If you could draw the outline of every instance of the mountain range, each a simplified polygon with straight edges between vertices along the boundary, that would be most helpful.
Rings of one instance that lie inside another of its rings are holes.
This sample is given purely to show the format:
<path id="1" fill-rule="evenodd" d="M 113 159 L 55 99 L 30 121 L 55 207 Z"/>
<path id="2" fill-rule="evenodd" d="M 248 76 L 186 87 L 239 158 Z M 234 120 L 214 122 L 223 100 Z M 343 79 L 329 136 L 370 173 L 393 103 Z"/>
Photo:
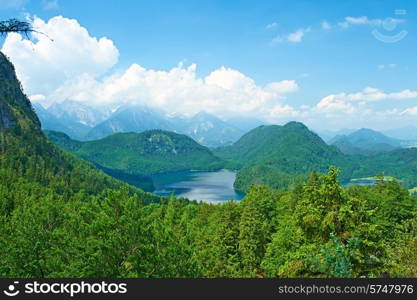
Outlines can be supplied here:
<path id="1" fill-rule="evenodd" d="M 48 137 L 63 148 L 91 162 L 109 174 L 123 180 L 131 176 L 142 176 L 182 170 L 213 170 L 224 168 L 236 170 L 237 174 L 234 185 L 237 190 L 246 191 L 253 185 L 266 185 L 276 188 L 287 188 L 305 181 L 313 171 L 324 172 L 333 164 L 341 170 L 340 179 L 343 183 L 347 183 L 352 179 L 371 177 L 381 174 L 394 177 L 401 181 L 404 186 L 409 187 L 417 186 L 417 148 L 399 148 L 397 140 L 391 140 L 380 133 L 365 129 L 359 131 L 348 136 L 355 143 L 372 149 L 372 145 L 386 145 L 381 141 L 392 142 L 392 148 L 371 154 L 358 147 L 360 153 L 345 154 L 339 149 L 340 145 L 328 145 L 317 135 L 300 122 L 290 122 L 285 125 L 263 125 L 251 130 L 230 146 L 220 147 L 212 150 L 200 145 L 187 136 L 160 130 L 150 130 L 140 133 L 118 133 L 99 140 L 82 142 L 73 140 L 61 133 L 46 131 Z M 141 183 L 146 185 L 146 180 L 138 178 Z M 372 135 L 375 139 L 366 139 Z M 137 184 L 131 180 L 136 186 L 143 187 Z"/>
<path id="2" fill-rule="evenodd" d="M 264 121 L 248 116 L 237 116 L 223 119 L 203 111 L 191 116 L 175 114 L 169 114 L 161 110 L 140 105 L 124 104 L 116 107 L 108 105 L 98 106 L 90 106 L 78 101 L 66 100 L 59 103 L 55 103 L 47 108 L 38 103 L 34 103 L 33 106 L 42 124 L 42 129 L 66 133 L 70 138 L 81 141 L 96 140 L 120 132 L 135 132 L 139 133 L 147 130 L 158 129 L 165 130 L 188 135 L 202 145 L 212 148 L 221 147 L 233 144 L 245 133 L 261 125 L 266 125 Z M 369 155 L 398 148 L 417 147 L 417 128 L 412 126 L 379 132 L 365 128 L 357 130 L 344 128 L 337 131 L 325 130 L 315 131 L 328 144 L 336 145 L 344 154 L 358 154 Z"/>
<path id="3" fill-rule="evenodd" d="M 47 131 L 48 136 L 63 148 L 87 160 L 108 173 L 124 176 L 127 181 L 137 180 L 134 176 L 188 169 L 212 170 L 224 167 L 237 170 L 235 185 L 236 189 L 245 191 L 254 184 L 264 184 L 276 188 L 286 188 L 303 181 L 313 171 L 323 172 L 331 165 L 335 165 L 341 169 L 340 179 L 346 183 L 349 179 L 373 176 L 380 174 L 396 177 L 405 187 L 417 187 L 417 148 L 396 148 L 402 143 L 366 128 L 350 134 L 343 138 L 355 147 L 370 148 L 380 145 L 387 147 L 381 152 L 367 156 L 360 154 L 351 155 L 344 153 L 334 145 L 328 145 L 316 134 L 300 122 L 290 122 L 285 125 L 263 125 L 249 131 L 231 145 L 217 148 L 212 151 L 186 136 L 165 130 L 148 130 L 141 128 L 142 133 L 117 133 L 95 141 L 75 141 L 66 135 Z M 42 115 L 53 115 L 63 126 L 71 124 L 93 128 L 110 120 L 117 119 L 120 114 L 135 113 L 136 109 L 140 110 L 154 122 L 158 112 L 153 110 L 146 111 L 142 108 L 133 107 L 108 111 L 108 119 L 100 121 L 107 117 L 105 112 L 94 114 L 77 103 L 67 103 L 67 112 L 58 114 L 58 107 L 52 107 L 46 110 L 37 108 L 41 123 L 33 110 L 29 101 L 22 93 L 12 65 L 2 55 L 2 91 L 3 97 L 0 106 L 1 151 L 8 154 L 2 164 L 18 174 L 26 174 L 28 179 L 39 178 L 45 184 L 59 180 L 59 185 L 65 185 L 68 179 L 72 189 L 89 191 L 111 187 L 122 187 L 122 183 L 112 179 L 89 164 L 62 151 L 47 141 L 41 130 Z M 201 113 L 191 118 L 185 118 L 181 116 L 168 116 L 158 113 L 168 129 L 175 122 L 181 131 L 186 131 L 198 141 L 198 132 L 214 134 L 214 128 L 218 121 L 221 125 L 215 129 L 227 126 L 208 114 Z M 134 127 L 143 123 L 139 117 L 130 124 Z M 149 183 L 145 177 L 137 177 L 145 183 Z M 231 132 L 223 128 L 225 134 Z"/>
<path id="4" fill-rule="evenodd" d="M 245 122 L 241 117 L 239 121 L 234 119 L 228 122 L 206 112 L 202 111 L 193 116 L 175 115 L 170 115 L 160 110 L 143 106 L 126 104 L 116 108 L 105 107 L 105 108 L 94 108 L 75 101 L 67 100 L 55 104 L 45 109 L 39 102 L 33 105 L 41 121 L 43 129 L 57 131 L 65 133 L 71 138 L 82 141 L 100 139 L 115 133 L 124 132 L 135 132 L 139 133 L 147 130 L 156 129 L 167 130 L 188 135 L 204 146 L 213 147 L 228 145 L 236 141 L 244 132 L 261 124 L 261 121 L 250 118 Z"/>

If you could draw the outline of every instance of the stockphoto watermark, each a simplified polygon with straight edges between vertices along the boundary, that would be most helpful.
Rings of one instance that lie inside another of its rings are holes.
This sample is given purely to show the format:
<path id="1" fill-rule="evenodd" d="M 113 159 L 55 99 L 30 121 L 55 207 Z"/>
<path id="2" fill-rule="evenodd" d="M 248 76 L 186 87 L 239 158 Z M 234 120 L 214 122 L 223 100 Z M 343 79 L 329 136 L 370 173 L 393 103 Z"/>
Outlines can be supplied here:
<path id="1" fill-rule="evenodd" d="M 12 297 L 23 294 L 29 295 L 44 294 L 68 295 L 71 297 L 82 294 L 84 295 L 93 294 L 127 294 L 127 283 L 109 283 L 104 281 L 96 282 L 88 282 L 84 281 L 78 282 L 40 282 L 36 280 L 23 282 L 21 283 L 15 279 L 3 290 L 3 294 L 7 296 Z"/>
<path id="2" fill-rule="evenodd" d="M 396 9 L 394 12 L 395 17 L 388 17 L 383 20 L 378 20 L 377 24 L 379 28 L 372 30 L 372 35 L 378 40 L 385 43 L 394 43 L 398 42 L 402 40 L 407 36 L 408 32 L 407 30 L 401 29 L 398 28 L 400 24 L 404 23 L 405 21 L 404 17 L 407 15 L 407 11 L 404 9 Z"/>

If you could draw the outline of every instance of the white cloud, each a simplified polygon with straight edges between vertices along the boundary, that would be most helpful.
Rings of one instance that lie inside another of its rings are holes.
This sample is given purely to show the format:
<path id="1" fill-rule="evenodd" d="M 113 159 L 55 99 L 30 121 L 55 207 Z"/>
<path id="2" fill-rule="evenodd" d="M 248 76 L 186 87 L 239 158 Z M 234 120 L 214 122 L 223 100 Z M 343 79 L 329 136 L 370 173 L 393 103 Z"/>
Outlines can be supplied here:
<path id="1" fill-rule="evenodd" d="M 387 93 L 379 89 L 368 87 L 357 93 L 342 93 L 329 95 L 321 99 L 311 111 L 315 113 L 330 113 L 334 115 L 358 114 L 362 115 L 377 114 L 380 116 L 386 116 L 395 114 L 399 115 L 399 110 L 373 111 L 371 104 L 383 100 L 396 100 L 417 99 L 417 91 L 407 89 L 399 92 Z M 402 114 L 414 114 L 414 108 L 410 108 L 410 109 L 403 111 Z"/>
<path id="2" fill-rule="evenodd" d="M 159 70 L 147 69 L 136 63 L 118 72 L 112 72 L 111 68 L 117 63 L 119 53 L 112 41 L 104 37 L 98 39 L 92 36 L 75 20 L 59 16 L 50 19 L 47 23 L 37 17 L 33 22 L 36 29 L 48 35 L 53 41 L 44 35 L 34 34 L 35 42 L 25 40 L 18 34 L 10 34 L 6 39 L 2 51 L 10 57 L 15 66 L 26 92 L 33 101 L 40 101 L 45 104 L 70 99 L 96 105 L 129 103 L 161 108 L 167 111 L 188 114 L 192 114 L 203 110 L 221 115 L 236 113 L 250 113 L 258 117 L 269 116 L 273 110 L 277 115 L 277 105 L 281 105 L 284 95 L 295 91 L 299 88 L 294 80 L 285 80 L 268 83 L 264 86 L 259 85 L 251 78 L 235 69 L 220 67 L 204 77 L 197 76 L 197 66 L 193 64 L 186 66 L 182 63 L 169 70 Z M 288 107 L 283 106 L 286 112 L 290 111 Z"/>
<path id="3" fill-rule="evenodd" d="M 394 100 L 417 99 L 417 91 L 407 89 L 399 92 L 386 93 L 378 88 L 367 87 L 360 92 L 354 93 L 346 93 L 332 94 L 325 97 L 321 99 L 317 105 L 315 106 L 315 110 L 319 112 L 330 112 L 353 113 L 357 112 L 359 110 L 364 110 L 363 106 L 373 102 L 390 99 Z"/>
<path id="4" fill-rule="evenodd" d="M 300 114 L 295 108 L 291 106 L 286 104 L 287 105 L 276 104 L 278 105 L 274 106 L 270 112 L 269 120 L 271 120 L 279 118 L 293 118 L 299 116 Z"/>
<path id="5" fill-rule="evenodd" d="M 321 24 L 321 28 L 324 30 L 330 30 L 332 28 L 331 24 L 326 21 L 322 21 Z"/>
<path id="6" fill-rule="evenodd" d="M 417 106 L 413 106 L 415 107 L 411 107 L 406 109 L 402 112 L 401 113 L 401 114 L 405 114 L 415 116 L 417 116 Z"/>
<path id="7" fill-rule="evenodd" d="M 294 32 L 287 35 L 280 35 L 276 37 L 272 40 L 272 43 L 283 42 L 300 43 L 303 39 L 306 33 L 307 33 L 311 31 L 311 28 L 300 28 Z"/>
<path id="8" fill-rule="evenodd" d="M 354 113 L 356 110 L 351 104 L 343 99 L 345 95 L 346 94 L 341 94 L 337 95 L 331 95 L 327 96 L 320 100 L 320 102 L 316 105 L 315 109 L 319 112 L 329 113 L 330 112 Z"/>
<path id="9" fill-rule="evenodd" d="M 28 40 L 24 40 L 20 34 L 14 33 L 9 34 L 5 40 L 1 51 L 10 57 L 14 64 L 18 75 L 25 89 L 28 94 L 43 94 L 48 95 L 68 80 L 72 80 L 77 77 L 85 73 L 93 76 L 97 76 L 109 70 L 118 60 L 119 53 L 113 42 L 105 37 L 98 39 L 89 35 L 88 31 L 75 20 L 58 16 L 51 18 L 47 23 L 38 17 L 33 20 L 33 27 L 38 31 L 45 34 L 34 33 L 33 35 L 35 42 Z"/>
<path id="10" fill-rule="evenodd" d="M 344 21 L 338 23 L 339 26 L 343 28 L 349 28 L 350 26 L 359 25 L 366 25 L 378 27 L 383 25 L 390 26 L 398 24 L 404 22 L 404 20 L 402 19 L 388 18 L 383 20 L 381 19 L 370 19 L 366 16 L 355 17 L 350 16 L 346 17 L 345 17 Z"/>
<path id="11" fill-rule="evenodd" d="M 306 33 L 310 31 L 310 28 L 306 28 L 308 29 L 300 29 L 295 32 L 288 35 L 287 38 L 289 42 L 292 42 L 297 43 L 301 42 L 305 34 Z"/>
<path id="12" fill-rule="evenodd" d="M 280 82 L 269 83 L 264 87 L 259 86 L 250 78 L 238 71 L 233 69 L 222 67 L 212 72 L 208 76 L 200 78 L 197 76 L 195 63 L 185 68 L 182 63 L 168 71 L 161 71 L 146 69 L 137 64 L 133 64 L 126 70 L 119 74 L 115 74 L 100 81 L 88 76 L 81 77 L 59 88 L 51 97 L 58 101 L 62 99 L 69 98 L 80 101 L 110 104 L 124 102 L 146 105 L 161 108 L 170 112 L 177 112 L 187 114 L 193 114 L 202 110 L 222 115 L 234 113 L 253 113 L 259 116 L 268 113 L 268 109 L 284 98 L 284 94 L 296 91 L 298 87 L 294 81 L 285 80 Z"/>
<path id="13" fill-rule="evenodd" d="M 266 89 L 273 92 L 280 94 L 290 93 L 293 92 L 297 91 L 299 87 L 297 83 L 293 80 L 282 80 L 284 81 L 269 83 L 266 87 Z"/>
<path id="14" fill-rule="evenodd" d="M 46 99 L 45 95 L 39 94 L 33 94 L 35 95 L 30 95 L 28 98 L 31 100 L 29 101 L 37 102 L 41 102 L 46 100 Z"/>
<path id="15" fill-rule="evenodd" d="M 273 22 L 273 23 L 268 24 L 264 27 L 267 29 L 272 29 L 277 27 L 278 25 L 278 23 L 277 22 Z"/>

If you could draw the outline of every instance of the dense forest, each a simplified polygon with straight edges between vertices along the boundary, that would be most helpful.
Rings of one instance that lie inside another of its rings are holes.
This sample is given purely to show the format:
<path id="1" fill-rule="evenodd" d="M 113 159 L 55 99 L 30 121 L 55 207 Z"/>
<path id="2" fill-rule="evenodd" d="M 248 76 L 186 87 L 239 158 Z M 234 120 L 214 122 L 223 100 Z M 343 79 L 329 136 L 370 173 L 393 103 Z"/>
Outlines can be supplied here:
<path id="1" fill-rule="evenodd" d="M 63 133 L 52 131 L 44 131 L 48 138 L 64 149 L 73 153 L 87 160 L 103 167 L 125 172 L 131 174 L 143 174 L 147 175 L 161 173 L 189 170 L 198 170 L 203 171 L 214 170 L 222 168 L 224 163 L 221 159 L 213 155 L 209 149 L 199 144 L 189 137 L 185 135 L 162 130 L 148 130 L 141 133 L 117 133 L 99 140 L 81 142 L 73 140 Z"/>
<path id="2" fill-rule="evenodd" d="M 417 216 L 417 199 L 396 181 L 388 182 L 381 180 L 374 186 L 352 186 L 344 189 L 338 182 L 338 168 L 332 167 L 322 174 L 312 172 L 304 182 L 285 189 L 273 189 L 264 185 L 252 186 L 242 202 L 228 202 L 221 205 L 191 202 L 184 199 L 158 197 L 111 178 L 83 160 L 61 150 L 46 139 L 29 101 L 23 93 L 12 66 L 5 56 L 0 54 L 0 240 L 0 276 L 5 277 L 280 277 L 404 277 L 417 276 Z"/>

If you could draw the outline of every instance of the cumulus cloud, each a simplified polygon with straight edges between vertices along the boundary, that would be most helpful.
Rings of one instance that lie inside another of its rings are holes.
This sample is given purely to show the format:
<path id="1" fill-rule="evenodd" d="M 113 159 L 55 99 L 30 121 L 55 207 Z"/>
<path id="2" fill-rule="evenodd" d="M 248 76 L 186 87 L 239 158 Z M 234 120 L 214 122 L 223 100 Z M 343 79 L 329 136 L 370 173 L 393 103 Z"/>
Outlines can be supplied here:
<path id="1" fill-rule="evenodd" d="M 121 73 L 112 75 L 102 80 L 97 80 L 89 76 L 85 75 L 61 87 L 50 96 L 56 101 L 66 98 L 87 102 L 95 101 L 95 104 L 127 103 L 152 106 L 164 109 L 171 112 L 177 112 L 187 114 L 193 114 L 203 110 L 217 114 L 244 113 L 251 113 L 262 115 L 270 113 L 268 109 L 284 98 L 284 94 L 296 91 L 299 86 L 293 81 L 287 80 L 269 83 L 264 87 L 257 85 L 251 78 L 236 70 L 224 67 L 219 68 L 205 77 L 198 77 L 195 64 L 185 67 L 182 63 L 168 71 L 146 69 L 135 63 Z"/>
<path id="2" fill-rule="evenodd" d="M 28 94 L 41 94 L 48 95 L 60 86 L 66 81 L 74 78 L 84 73 L 96 76 L 102 74 L 111 68 L 118 60 L 119 53 L 112 41 L 105 37 L 98 39 L 89 35 L 88 31 L 75 20 L 59 16 L 51 18 L 47 23 L 38 17 L 33 20 L 33 27 L 38 31 L 45 34 L 34 33 L 33 37 L 35 41 L 25 40 L 20 34 L 14 33 L 9 34 L 5 40 L 1 51 L 10 57 L 14 64 L 18 75 L 25 89 Z"/>
<path id="3" fill-rule="evenodd" d="M 267 90 L 280 94 L 282 94 L 289 93 L 297 91 L 299 87 L 297 83 L 293 80 L 284 80 L 282 81 L 269 83 L 266 87 Z"/>
<path id="4" fill-rule="evenodd" d="M 318 112 L 332 112 L 349 113 L 347 114 L 355 113 L 359 111 L 364 111 L 364 106 L 371 103 L 383 100 L 387 100 L 391 99 L 394 100 L 417 99 L 417 91 L 407 89 L 399 92 L 394 92 L 388 93 L 376 88 L 368 87 L 357 93 L 345 93 L 333 94 L 326 96 L 319 101 L 314 110 Z"/>
<path id="5" fill-rule="evenodd" d="M 316 110 L 320 112 L 324 112 L 327 113 L 331 112 L 335 112 L 354 113 L 356 110 L 350 103 L 345 100 L 345 94 L 341 94 L 337 95 L 329 95 L 321 99 L 320 101 L 316 106 Z"/>
<path id="6" fill-rule="evenodd" d="M 303 38 L 304 38 L 305 34 L 311 31 L 311 28 L 301 28 L 287 35 L 280 35 L 276 37 L 272 40 L 272 43 L 283 42 L 299 43 L 302 42 Z"/>
<path id="7" fill-rule="evenodd" d="M 169 70 L 159 70 L 147 69 L 136 63 L 123 70 L 116 72 L 111 70 L 118 60 L 119 52 L 111 40 L 105 37 L 97 38 L 92 36 L 76 20 L 57 16 L 46 22 L 38 18 L 33 19 L 33 26 L 48 36 L 34 33 L 34 41 L 24 40 L 20 34 L 11 34 L 7 36 L 2 51 L 8 55 L 16 66 L 16 70 L 26 92 L 32 101 L 40 101 L 47 105 L 69 99 L 96 105 L 106 105 L 135 104 L 161 108 L 167 111 L 188 114 L 193 114 L 203 110 L 222 115 L 234 113 L 248 113 L 260 116 L 278 115 L 278 108 L 286 94 L 297 91 L 298 85 L 294 80 L 285 80 L 259 85 L 251 78 L 237 70 L 225 67 L 220 67 L 204 77 L 198 77 L 196 63 L 185 67 L 183 63 Z M 290 111 L 290 107 L 283 106 L 285 111 Z"/>
<path id="8" fill-rule="evenodd" d="M 285 105 L 277 104 L 277 105 L 273 107 L 270 113 L 269 119 L 271 120 L 279 118 L 291 118 L 298 117 L 300 114 L 300 112 L 298 111 L 293 107 L 287 104 Z"/>

